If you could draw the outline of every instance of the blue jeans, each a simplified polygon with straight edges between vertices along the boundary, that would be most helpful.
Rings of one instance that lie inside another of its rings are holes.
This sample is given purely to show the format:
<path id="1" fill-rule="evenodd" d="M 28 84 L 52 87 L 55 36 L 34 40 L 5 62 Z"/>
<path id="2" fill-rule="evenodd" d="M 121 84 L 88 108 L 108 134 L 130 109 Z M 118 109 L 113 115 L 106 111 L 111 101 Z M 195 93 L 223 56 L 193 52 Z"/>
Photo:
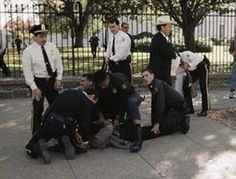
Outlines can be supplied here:
<path id="1" fill-rule="evenodd" d="M 234 58 L 232 69 L 232 72 L 230 82 L 230 91 L 235 91 L 236 87 L 236 58 Z"/>

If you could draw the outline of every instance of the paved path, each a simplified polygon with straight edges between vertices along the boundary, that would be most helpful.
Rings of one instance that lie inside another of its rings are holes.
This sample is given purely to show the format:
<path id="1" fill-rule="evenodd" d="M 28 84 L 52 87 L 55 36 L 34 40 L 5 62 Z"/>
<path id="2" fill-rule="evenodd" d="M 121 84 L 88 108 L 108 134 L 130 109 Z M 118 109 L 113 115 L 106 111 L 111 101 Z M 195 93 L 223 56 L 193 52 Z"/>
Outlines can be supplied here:
<path id="1" fill-rule="evenodd" d="M 191 130 L 186 136 L 179 133 L 170 136 L 166 136 L 144 142 L 142 150 L 138 153 L 132 154 L 127 151 L 112 148 L 91 150 L 85 154 L 77 155 L 75 160 L 67 161 L 62 153 L 52 153 L 52 163 L 49 165 L 44 165 L 40 159 L 32 160 L 25 154 L 24 147 L 30 137 L 30 112 L 31 104 L 30 99 L 21 98 L 23 99 L 4 100 L 0 101 L 0 179 L 11 179 L 25 178 L 30 179 L 41 178 L 48 179 L 50 178 L 83 179 L 159 179 L 163 178 L 170 179 L 232 179 L 236 178 L 236 131 L 225 127 L 218 123 L 207 118 L 197 118 L 196 115 L 192 115 Z M 236 99 L 230 100 L 226 98 L 227 90 L 219 90 L 217 91 L 212 91 L 212 108 L 218 108 L 235 107 Z M 141 92 L 147 96 L 145 102 L 141 105 L 143 119 L 143 123 L 147 123 L 150 115 L 150 95 L 146 92 Z M 195 101 L 196 108 L 200 109 L 198 97 Z"/>

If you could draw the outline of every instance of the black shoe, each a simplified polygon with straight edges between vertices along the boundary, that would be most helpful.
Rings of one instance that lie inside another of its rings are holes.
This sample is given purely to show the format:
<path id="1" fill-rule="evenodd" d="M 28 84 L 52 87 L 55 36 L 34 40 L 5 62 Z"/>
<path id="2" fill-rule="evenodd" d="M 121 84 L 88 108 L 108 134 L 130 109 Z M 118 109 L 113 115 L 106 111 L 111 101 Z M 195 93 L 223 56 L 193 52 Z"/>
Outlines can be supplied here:
<path id="1" fill-rule="evenodd" d="M 182 130 L 183 134 L 185 134 L 189 131 L 190 127 L 190 117 L 188 116 L 184 116 L 182 122 Z"/>
<path id="2" fill-rule="evenodd" d="M 49 164 L 51 161 L 51 156 L 47 149 L 47 144 L 45 140 L 43 139 L 39 139 L 39 141 L 38 142 L 41 154 L 41 156 L 45 164 Z"/>
<path id="3" fill-rule="evenodd" d="M 207 116 L 207 111 L 202 111 L 198 113 L 197 114 L 198 117 L 202 117 Z"/>
<path id="4" fill-rule="evenodd" d="M 134 140 L 135 139 L 133 144 L 131 145 L 129 149 L 131 153 L 134 153 L 139 151 L 142 147 L 142 138 L 141 127 L 139 126 L 135 126 L 134 136 Z"/>
<path id="5" fill-rule="evenodd" d="M 26 148 L 26 153 L 32 158 L 37 158 L 38 157 L 38 153 L 34 152 L 34 151 L 31 146 L 33 145 L 27 144 L 25 148 Z"/>
<path id="6" fill-rule="evenodd" d="M 194 114 L 195 113 L 194 109 L 188 109 L 187 114 Z"/>
<path id="7" fill-rule="evenodd" d="M 61 139 L 62 144 L 64 145 L 64 149 L 65 155 L 68 160 L 76 158 L 75 157 L 75 149 L 70 140 L 69 136 L 65 135 L 63 135 Z"/>

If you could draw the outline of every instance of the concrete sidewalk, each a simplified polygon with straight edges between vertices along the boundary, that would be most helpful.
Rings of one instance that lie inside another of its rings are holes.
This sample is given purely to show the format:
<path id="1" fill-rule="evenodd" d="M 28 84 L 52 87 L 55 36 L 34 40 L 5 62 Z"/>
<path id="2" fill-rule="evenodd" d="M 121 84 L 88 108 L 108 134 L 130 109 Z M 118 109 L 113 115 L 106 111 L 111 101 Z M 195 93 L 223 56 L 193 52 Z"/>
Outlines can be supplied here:
<path id="1" fill-rule="evenodd" d="M 179 133 L 170 136 L 166 136 L 144 142 L 142 150 L 138 153 L 132 154 L 127 151 L 111 148 L 91 150 L 85 154 L 77 155 L 75 160 L 67 161 L 62 153 L 52 153 L 52 163 L 49 165 L 44 165 L 40 159 L 32 160 L 25 153 L 24 147 L 31 135 L 30 130 L 30 115 L 31 103 L 30 99 L 24 98 L 20 99 L 4 100 L 0 101 L 0 179 L 33 178 L 58 178 L 99 179 L 147 179 L 152 178 L 158 179 L 162 178 L 173 179 L 231 179 L 236 178 L 236 131 L 230 129 L 218 123 L 207 118 L 197 118 L 196 115 L 192 115 L 191 130 L 186 136 Z M 227 99 L 228 90 L 219 90 L 217 91 L 211 91 L 212 108 L 220 108 L 235 107 L 236 103 L 236 99 Z M 146 92 L 141 92 L 146 95 L 146 99 L 140 107 L 142 114 L 144 123 L 148 123 L 150 118 L 150 95 Z M 200 110 L 200 103 L 198 97 L 195 101 L 196 108 Z"/>

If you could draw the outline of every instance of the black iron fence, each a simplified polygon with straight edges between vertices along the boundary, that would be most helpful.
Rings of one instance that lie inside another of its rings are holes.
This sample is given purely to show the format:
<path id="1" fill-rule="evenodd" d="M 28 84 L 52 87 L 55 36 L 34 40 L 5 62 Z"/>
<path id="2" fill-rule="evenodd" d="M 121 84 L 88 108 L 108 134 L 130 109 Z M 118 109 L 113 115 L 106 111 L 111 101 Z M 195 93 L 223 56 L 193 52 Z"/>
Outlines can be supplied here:
<path id="1" fill-rule="evenodd" d="M 49 25 L 49 31 L 48 40 L 54 42 L 58 47 L 62 56 L 64 71 L 64 76 L 75 76 L 89 72 L 93 72 L 101 67 L 103 62 L 104 46 L 105 42 L 106 26 L 104 22 L 105 15 L 101 14 L 94 14 L 90 11 L 87 16 L 83 19 L 78 8 L 74 7 L 73 12 L 60 12 L 56 6 L 49 8 L 48 4 L 32 5 L 23 5 L 0 5 L 0 44 L 2 49 L 6 48 L 6 52 L 4 60 L 10 68 L 12 77 L 22 77 L 21 59 L 23 50 L 33 42 L 33 38 L 28 32 L 29 28 L 34 24 L 45 23 Z M 205 54 L 211 60 L 211 73 L 224 72 L 230 72 L 231 66 L 232 58 L 228 52 L 229 44 L 235 34 L 236 18 L 236 11 L 232 10 L 227 13 L 219 13 L 211 12 L 195 30 L 196 50 L 201 55 Z M 133 54 L 132 69 L 134 74 L 140 73 L 147 65 L 149 58 L 149 47 L 152 37 L 156 32 L 155 25 L 157 18 L 165 14 L 154 12 L 148 8 L 136 14 L 132 14 L 127 12 L 120 13 L 119 18 L 120 22 L 127 22 L 130 28 L 129 31 L 132 35 L 135 41 L 136 46 Z M 184 45 L 182 30 L 174 25 L 173 34 L 171 38 L 172 43 L 180 47 Z M 99 38 L 99 43 L 97 50 L 96 58 L 92 56 L 89 40 L 93 33 Z"/>

